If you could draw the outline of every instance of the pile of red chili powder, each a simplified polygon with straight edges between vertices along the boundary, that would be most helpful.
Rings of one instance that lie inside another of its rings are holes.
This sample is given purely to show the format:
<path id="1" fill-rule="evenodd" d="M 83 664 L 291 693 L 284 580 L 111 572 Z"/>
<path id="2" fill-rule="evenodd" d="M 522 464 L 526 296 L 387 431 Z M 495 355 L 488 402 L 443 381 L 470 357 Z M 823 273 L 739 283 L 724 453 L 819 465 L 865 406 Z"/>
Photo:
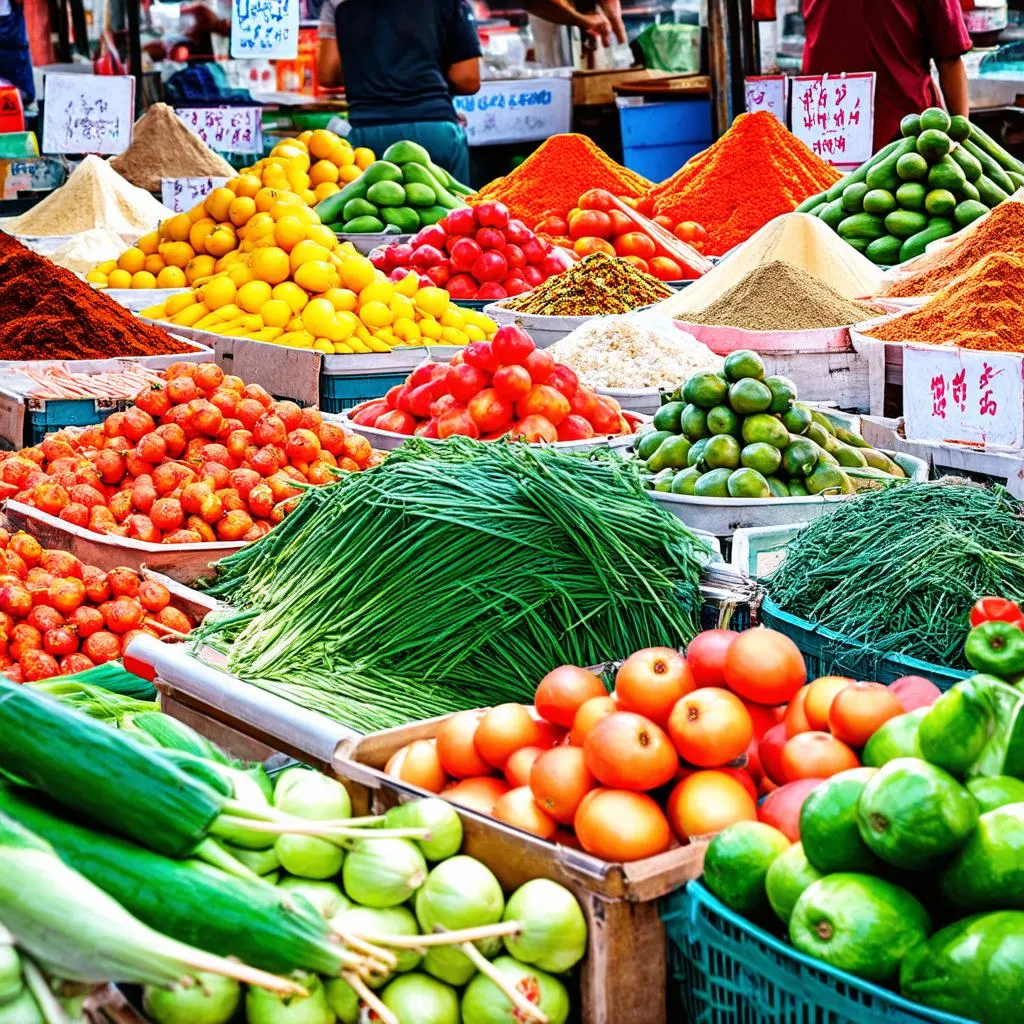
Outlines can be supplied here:
<path id="1" fill-rule="evenodd" d="M 73 274 L 31 251 L 9 235 L 0 234 L 0 360 L 80 360 L 182 353 L 194 351 L 193 347 L 172 337 L 163 330 L 145 324 L 120 305 L 92 288 Z"/>
<path id="2" fill-rule="evenodd" d="M 709 255 L 721 255 L 750 236 L 773 218 L 792 211 L 805 199 L 830 187 L 842 176 L 813 153 L 769 112 L 738 115 L 727 132 L 713 145 L 687 162 L 675 175 L 648 191 L 640 207 L 651 215 L 666 215 L 674 223 L 693 220 L 703 225 L 709 235 L 703 251 Z"/>

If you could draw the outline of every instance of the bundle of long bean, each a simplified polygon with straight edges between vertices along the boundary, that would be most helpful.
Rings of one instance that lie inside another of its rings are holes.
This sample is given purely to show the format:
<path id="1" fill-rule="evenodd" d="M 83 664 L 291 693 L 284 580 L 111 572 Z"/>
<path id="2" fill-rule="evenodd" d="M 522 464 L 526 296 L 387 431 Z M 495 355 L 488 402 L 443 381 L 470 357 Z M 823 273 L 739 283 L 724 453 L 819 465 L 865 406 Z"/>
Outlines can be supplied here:
<path id="1" fill-rule="evenodd" d="M 967 613 L 976 599 L 987 594 L 1016 599 L 1024 597 L 1024 505 L 1001 490 L 965 485 L 908 484 L 902 487 L 864 494 L 809 524 L 788 547 L 785 562 L 765 581 L 771 597 L 784 611 L 810 620 L 860 642 L 878 653 L 897 652 L 945 666 L 964 667 L 963 644 L 968 628 Z"/>
<path id="2" fill-rule="evenodd" d="M 443 448 L 414 439 L 377 468 L 307 492 L 297 510 L 265 538 L 222 560 L 213 592 L 240 611 L 229 619 L 211 617 L 195 635 L 198 644 L 215 641 L 227 651 L 229 670 L 276 693 L 365 729 L 381 728 L 458 709 L 531 698 L 538 679 L 565 662 L 586 665 L 624 656 L 645 645 L 685 643 L 698 630 L 700 570 L 710 557 L 707 547 L 676 519 L 648 500 L 633 469 L 609 453 L 576 456 L 550 449 L 451 439 Z"/>

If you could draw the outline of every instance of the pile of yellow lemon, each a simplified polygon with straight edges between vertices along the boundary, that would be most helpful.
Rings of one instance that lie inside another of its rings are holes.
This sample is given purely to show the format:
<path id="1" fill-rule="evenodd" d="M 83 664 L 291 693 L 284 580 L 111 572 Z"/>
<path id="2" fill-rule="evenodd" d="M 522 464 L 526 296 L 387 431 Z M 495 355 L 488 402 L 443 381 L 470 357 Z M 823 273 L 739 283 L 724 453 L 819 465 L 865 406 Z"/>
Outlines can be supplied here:
<path id="1" fill-rule="evenodd" d="M 214 273 L 216 261 L 239 247 L 251 220 L 259 213 L 268 212 L 280 193 L 291 193 L 311 207 L 353 180 L 376 159 L 374 152 L 366 148 L 353 148 L 347 140 L 326 129 L 316 129 L 278 143 L 269 155 L 209 194 L 191 210 L 169 218 L 122 253 L 118 259 L 102 263 L 85 275 L 88 281 L 100 287 L 124 289 L 184 288 Z"/>
<path id="2" fill-rule="evenodd" d="M 488 316 L 452 305 L 447 290 L 422 286 L 415 272 L 393 283 L 348 243 L 342 244 L 295 192 L 280 192 L 266 211 L 259 211 L 247 221 L 239 246 L 219 257 L 209 273 L 190 281 L 192 288 L 142 312 L 143 316 L 175 326 L 186 327 L 231 337 L 243 337 L 326 353 L 385 352 L 400 346 L 432 344 L 463 345 L 492 337 L 498 327 Z"/>

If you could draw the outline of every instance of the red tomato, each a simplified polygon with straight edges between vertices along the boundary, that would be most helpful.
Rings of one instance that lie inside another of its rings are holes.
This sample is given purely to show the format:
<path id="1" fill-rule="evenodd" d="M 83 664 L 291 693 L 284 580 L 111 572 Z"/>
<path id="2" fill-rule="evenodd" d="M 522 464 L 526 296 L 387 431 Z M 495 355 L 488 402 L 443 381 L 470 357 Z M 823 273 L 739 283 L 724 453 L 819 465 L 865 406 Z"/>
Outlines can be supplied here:
<path id="1" fill-rule="evenodd" d="M 606 716 L 591 730 L 584 743 L 587 769 L 603 784 L 613 788 L 640 791 L 655 789 L 671 780 L 678 766 L 678 756 L 665 732 L 651 720 L 631 712 L 619 711 Z"/>
<path id="2" fill-rule="evenodd" d="M 581 802 L 588 793 L 597 786 L 597 781 L 586 766 L 586 754 L 581 748 L 573 746 L 561 746 L 541 753 L 532 763 L 528 783 L 534 798 L 543 811 L 562 824 L 571 824 Z"/>
<path id="3" fill-rule="evenodd" d="M 759 704 L 775 705 L 787 702 L 806 681 L 806 670 L 801 653 L 793 641 L 781 633 L 763 628 L 755 628 L 739 634 L 727 650 L 723 667 L 726 685 L 740 696 Z"/>
<path id="4" fill-rule="evenodd" d="M 903 708 L 897 696 L 887 687 L 880 683 L 859 681 L 847 686 L 836 695 L 831 704 L 828 716 L 828 726 L 833 736 L 854 747 L 862 747 L 879 727 L 891 718 L 904 713 Z"/>
<path id="5" fill-rule="evenodd" d="M 614 238 L 638 229 L 627 215 L 616 209 L 607 211 L 612 220 Z"/>
<path id="6" fill-rule="evenodd" d="M 600 252 L 610 256 L 616 256 L 615 250 L 611 243 L 604 239 L 592 236 L 585 236 L 577 239 L 574 243 L 573 251 L 581 257 Z"/>
<path id="7" fill-rule="evenodd" d="M 535 416 L 543 417 L 555 428 L 571 411 L 569 401 L 561 392 L 546 384 L 534 385 L 528 393 L 516 402 L 516 412 L 521 420 Z"/>
<path id="8" fill-rule="evenodd" d="M 546 751 L 544 747 L 531 745 L 517 750 L 505 761 L 504 773 L 509 785 L 514 788 L 520 787 L 528 784 L 533 763 Z"/>
<path id="9" fill-rule="evenodd" d="M 649 260 L 650 273 L 661 281 L 673 281 L 680 280 L 684 278 L 683 270 L 677 262 L 667 257 L 656 256 Z"/>
<path id="10" fill-rule="evenodd" d="M 619 668 L 615 681 L 615 698 L 623 710 L 636 712 L 663 726 L 679 700 L 694 688 L 694 682 L 683 656 L 671 648 L 658 647 L 641 650 L 631 655 Z"/>
<path id="11" fill-rule="evenodd" d="M 495 388 L 487 388 L 476 395 L 470 400 L 467 409 L 468 413 L 481 433 L 488 433 L 501 430 L 511 424 L 514 411 L 513 403 L 502 397 Z"/>
<path id="12" fill-rule="evenodd" d="M 600 678 L 585 669 L 570 665 L 564 665 L 549 672 L 538 684 L 534 702 L 537 712 L 545 719 L 565 728 L 572 728 L 576 714 L 583 703 L 595 697 L 607 697 L 607 689 Z"/>
<path id="13" fill-rule="evenodd" d="M 594 437 L 594 429 L 588 420 L 574 414 L 570 414 L 558 425 L 557 434 L 559 441 L 568 441 L 585 440 Z"/>
<path id="14" fill-rule="evenodd" d="M 549 839 L 557 830 L 557 823 L 536 804 L 529 786 L 522 786 L 505 793 L 498 798 L 493 807 L 491 813 L 494 818 L 544 839 Z"/>
<path id="15" fill-rule="evenodd" d="M 905 676 L 889 684 L 889 688 L 896 696 L 906 713 L 921 707 L 930 706 L 941 696 L 941 692 L 936 685 L 924 677 L 916 676 Z"/>
<path id="16" fill-rule="evenodd" d="M 535 351 L 536 346 L 532 338 L 518 326 L 507 325 L 498 329 L 491 342 L 494 357 L 500 365 L 521 364 Z"/>
<path id="17" fill-rule="evenodd" d="M 399 749 L 388 761 L 384 769 L 387 774 L 433 793 L 440 793 L 448 781 L 446 774 L 441 766 L 434 740 L 417 740 Z"/>
<path id="18" fill-rule="evenodd" d="M 786 742 L 781 755 L 782 768 L 787 782 L 813 778 L 827 778 L 841 771 L 860 766 L 860 762 L 853 750 L 845 743 L 825 732 L 812 731 L 797 735 Z"/>
<path id="19" fill-rule="evenodd" d="M 494 228 L 505 228 L 509 223 L 509 209 L 505 204 L 494 200 L 487 200 L 477 205 L 474 209 L 477 221 L 482 226 Z"/>
<path id="20" fill-rule="evenodd" d="M 672 219 L 664 215 L 657 215 L 652 218 L 655 223 L 669 230 L 673 230 L 674 226 Z"/>
<path id="21" fill-rule="evenodd" d="M 611 218 L 606 212 L 595 210 L 586 210 L 569 220 L 569 237 L 575 240 L 586 237 L 602 239 L 609 239 L 612 235 L 613 227 Z"/>
<path id="22" fill-rule="evenodd" d="M 791 737 L 803 732 L 811 731 L 812 727 L 805 712 L 805 699 L 810 688 L 809 684 L 800 688 L 787 705 L 783 720 L 786 730 L 787 737 Z"/>
<path id="23" fill-rule="evenodd" d="M 678 839 L 685 843 L 693 837 L 712 834 L 740 821 L 752 821 L 757 819 L 756 803 L 747 786 L 736 778 L 719 771 L 698 771 L 689 775 L 677 784 L 669 796 L 666 806 L 666 811 L 670 824 Z"/>
<path id="24" fill-rule="evenodd" d="M 823 731 L 828 730 L 829 710 L 834 699 L 840 692 L 854 682 L 853 678 L 838 676 L 823 676 L 814 680 L 808 685 L 803 702 L 803 712 L 811 731 Z"/>
<path id="25" fill-rule="evenodd" d="M 646 794 L 603 788 L 597 788 L 588 793 L 579 806 L 573 824 L 580 846 L 589 853 L 606 860 L 628 862 L 650 857 L 668 850 L 671 840 L 671 832 L 664 814 L 655 802 Z"/>
<path id="26" fill-rule="evenodd" d="M 779 723 L 767 730 L 758 743 L 758 756 L 761 767 L 766 777 L 777 785 L 782 785 L 786 780 L 781 759 L 782 751 L 789 738 L 787 734 L 785 723 Z"/>
<path id="27" fill-rule="evenodd" d="M 540 732 L 537 723 L 523 704 L 507 703 L 492 708 L 484 714 L 475 732 L 474 743 L 477 753 L 492 767 L 502 770 L 511 754 L 524 746 L 539 746 Z"/>
<path id="28" fill-rule="evenodd" d="M 758 810 L 758 820 L 779 830 L 793 842 L 800 841 L 799 821 L 801 808 L 807 796 L 825 780 L 821 778 L 808 778 L 782 785 L 768 794 Z"/>
<path id="29" fill-rule="evenodd" d="M 704 243 L 707 238 L 707 233 L 703 226 L 696 222 L 692 221 L 684 221 L 675 226 L 673 232 L 677 238 L 692 245 L 696 243 Z"/>
<path id="30" fill-rule="evenodd" d="M 455 435 L 460 435 L 475 438 L 479 437 L 479 430 L 476 423 L 467 410 L 454 409 L 442 414 L 438 419 L 438 437 L 445 438 Z"/>
<path id="31" fill-rule="evenodd" d="M 557 428 L 545 417 L 541 415 L 530 415 L 525 417 L 512 427 L 512 435 L 529 443 L 554 442 L 558 440 Z"/>
<path id="32" fill-rule="evenodd" d="M 746 750 L 753 736 L 753 724 L 742 702 L 730 691 L 714 687 L 703 687 L 685 695 L 674 706 L 668 720 L 668 731 L 679 754 L 687 762 L 703 767 L 716 767 L 734 760 Z"/>
<path id="33" fill-rule="evenodd" d="M 586 191 L 579 197 L 578 206 L 580 210 L 591 210 L 607 212 L 613 211 L 615 207 L 615 197 L 611 192 L 597 187 Z"/>
<path id="34" fill-rule="evenodd" d="M 727 685 L 724 673 L 724 664 L 726 652 L 739 634 L 733 631 L 721 629 L 711 629 L 699 633 L 688 646 L 686 652 L 686 659 L 696 686 L 700 687 L 704 686 L 723 687 Z"/>
<path id="35" fill-rule="evenodd" d="M 549 215 L 537 223 L 534 230 L 539 234 L 543 234 L 555 237 L 564 237 L 568 235 L 568 223 L 566 219 L 559 216 Z"/>
<path id="36" fill-rule="evenodd" d="M 510 790 L 505 780 L 492 777 L 473 777 L 467 778 L 444 790 L 441 795 L 447 800 L 485 814 L 491 814 L 498 799 Z"/>
<path id="37" fill-rule="evenodd" d="M 474 740 L 476 730 L 483 715 L 476 711 L 464 711 L 447 718 L 439 725 L 436 735 L 436 747 L 441 766 L 447 774 L 460 778 L 487 775 L 491 768 L 476 751 Z"/>
<path id="38" fill-rule="evenodd" d="M 989 596 L 979 599 L 971 609 L 969 618 L 971 626 L 975 627 L 989 621 L 1007 621 L 1024 627 L 1024 614 L 1016 602 L 1002 598 Z"/>
<path id="39" fill-rule="evenodd" d="M 626 255 L 621 258 L 645 273 L 649 273 L 649 266 L 646 260 L 636 256 Z"/>
<path id="40" fill-rule="evenodd" d="M 541 384 L 546 382 L 555 365 L 553 357 L 545 349 L 535 349 L 524 359 L 522 364 L 529 374 L 533 384 Z"/>
<path id="41" fill-rule="evenodd" d="M 656 248 L 654 242 L 646 233 L 634 230 L 622 235 L 615 239 L 615 253 L 620 256 L 635 256 L 647 260 L 656 255 Z"/>
<path id="42" fill-rule="evenodd" d="M 503 366 L 494 374 L 493 381 L 494 390 L 504 399 L 513 402 L 527 394 L 533 385 L 529 372 L 523 366 L 517 365 Z"/>

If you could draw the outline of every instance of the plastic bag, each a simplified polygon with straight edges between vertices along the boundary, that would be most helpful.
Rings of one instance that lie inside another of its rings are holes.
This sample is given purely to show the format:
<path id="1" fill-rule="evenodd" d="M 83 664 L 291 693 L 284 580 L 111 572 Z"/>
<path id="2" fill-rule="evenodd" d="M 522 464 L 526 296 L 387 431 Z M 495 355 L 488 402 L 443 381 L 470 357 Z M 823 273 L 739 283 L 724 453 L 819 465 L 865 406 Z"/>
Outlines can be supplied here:
<path id="1" fill-rule="evenodd" d="M 652 24 L 643 30 L 635 40 L 643 54 L 646 68 L 678 73 L 698 73 L 700 69 L 700 30 L 698 26 L 678 24 Z"/>

